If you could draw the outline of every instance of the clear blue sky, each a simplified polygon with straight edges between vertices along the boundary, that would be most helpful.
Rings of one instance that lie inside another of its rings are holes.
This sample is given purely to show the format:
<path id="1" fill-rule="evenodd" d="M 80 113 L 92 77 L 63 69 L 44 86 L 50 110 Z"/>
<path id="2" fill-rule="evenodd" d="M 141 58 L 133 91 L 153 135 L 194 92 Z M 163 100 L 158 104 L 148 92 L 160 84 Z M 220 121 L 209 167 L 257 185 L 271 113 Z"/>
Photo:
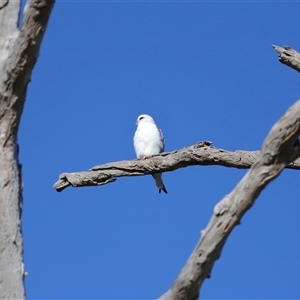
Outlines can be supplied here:
<path id="1" fill-rule="evenodd" d="M 189 256 L 211 216 L 214 206 L 223 196 L 231 191 L 246 171 L 221 167 L 191 167 L 163 174 L 169 195 L 159 194 L 151 176 L 120 178 L 114 183 L 102 187 L 70 188 L 58 194 L 52 187 L 61 172 L 85 171 L 98 164 L 135 158 L 132 141 L 137 116 L 143 113 L 150 114 L 162 129 L 166 140 L 166 151 L 171 151 L 206 140 L 213 142 L 216 147 L 228 150 L 258 150 L 271 127 L 300 96 L 300 74 L 278 62 L 277 54 L 270 45 L 288 45 L 300 51 L 299 27 L 300 3 L 184 2 L 56 2 L 28 91 L 19 133 L 20 159 L 23 166 L 24 195 L 23 228 L 27 294 L 30 299 L 47 298 L 155 299 L 169 288 Z M 208 299 L 227 298 L 300 298 L 300 198 L 299 193 L 300 171 L 286 170 L 263 191 L 254 207 L 249 211 L 227 241 L 221 257 L 214 266 L 211 278 L 205 281 L 201 291 L 202 297 Z"/>

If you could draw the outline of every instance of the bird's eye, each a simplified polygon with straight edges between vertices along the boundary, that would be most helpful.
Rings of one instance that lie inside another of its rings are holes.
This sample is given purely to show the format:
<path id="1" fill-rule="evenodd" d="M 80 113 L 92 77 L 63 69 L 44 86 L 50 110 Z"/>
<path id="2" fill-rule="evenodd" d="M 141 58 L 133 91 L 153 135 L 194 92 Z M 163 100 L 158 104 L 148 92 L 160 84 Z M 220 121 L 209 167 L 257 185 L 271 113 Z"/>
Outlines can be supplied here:
<path id="1" fill-rule="evenodd" d="M 144 118 L 144 117 L 140 117 L 139 120 L 145 119 Z"/>

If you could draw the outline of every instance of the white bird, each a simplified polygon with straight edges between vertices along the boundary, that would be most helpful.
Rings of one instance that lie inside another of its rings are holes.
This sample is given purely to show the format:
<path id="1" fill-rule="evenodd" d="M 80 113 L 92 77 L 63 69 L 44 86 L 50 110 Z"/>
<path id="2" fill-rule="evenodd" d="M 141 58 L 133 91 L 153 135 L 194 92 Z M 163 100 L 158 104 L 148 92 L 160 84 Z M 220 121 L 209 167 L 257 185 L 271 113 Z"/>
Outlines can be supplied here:
<path id="1" fill-rule="evenodd" d="M 160 153 L 164 151 L 164 145 L 165 147 L 164 138 L 162 132 L 157 126 L 154 121 L 152 117 L 146 114 L 143 114 L 138 117 L 136 122 L 137 126 L 137 129 L 134 135 L 133 139 L 135 152 L 138 159 L 144 159 Z M 168 193 L 165 187 L 163 182 L 161 173 L 152 174 L 155 180 L 156 185 L 159 190 L 160 194 L 162 189 L 166 194 Z"/>

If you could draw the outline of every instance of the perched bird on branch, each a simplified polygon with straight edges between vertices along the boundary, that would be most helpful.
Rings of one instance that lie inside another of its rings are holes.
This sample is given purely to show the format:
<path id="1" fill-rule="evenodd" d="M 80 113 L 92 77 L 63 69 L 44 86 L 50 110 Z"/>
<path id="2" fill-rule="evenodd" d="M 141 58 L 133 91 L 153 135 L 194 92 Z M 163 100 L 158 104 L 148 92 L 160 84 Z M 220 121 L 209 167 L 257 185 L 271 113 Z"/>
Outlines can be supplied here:
<path id="1" fill-rule="evenodd" d="M 152 117 L 146 114 L 143 114 L 138 117 L 136 122 L 137 126 L 137 129 L 134 135 L 133 142 L 134 140 L 134 147 L 136 155 L 138 159 L 144 159 L 160 153 L 164 151 L 164 145 L 165 147 L 164 138 L 162 132 L 157 126 L 154 121 Z M 163 182 L 161 172 L 156 174 L 152 174 L 155 180 L 156 185 L 159 190 L 160 194 L 162 189 L 166 194 L 168 193 L 165 187 Z"/>

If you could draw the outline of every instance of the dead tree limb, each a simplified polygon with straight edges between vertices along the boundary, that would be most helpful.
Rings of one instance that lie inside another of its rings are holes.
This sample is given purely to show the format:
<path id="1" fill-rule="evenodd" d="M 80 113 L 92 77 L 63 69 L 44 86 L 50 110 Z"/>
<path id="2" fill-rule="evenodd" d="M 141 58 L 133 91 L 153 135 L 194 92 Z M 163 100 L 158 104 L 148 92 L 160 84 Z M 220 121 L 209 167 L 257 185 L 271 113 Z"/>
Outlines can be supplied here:
<path id="1" fill-rule="evenodd" d="M 0 3 L 0 171 L 0 250 L 0 299 L 25 299 L 25 294 L 23 280 L 24 276 L 23 253 L 23 247 L 21 230 L 22 196 L 21 167 L 18 160 L 18 154 L 17 133 L 25 99 L 27 87 L 30 80 L 31 73 L 37 59 L 41 42 L 46 28 L 54 0 L 31 0 L 27 2 L 24 12 L 24 17 L 21 30 L 17 27 L 21 2 L 20 0 L 5 0 Z"/>
<path id="2" fill-rule="evenodd" d="M 280 46 L 272 45 L 279 55 L 279 61 L 284 64 L 290 67 L 299 72 L 300 72 L 300 54 L 296 51 L 288 46 L 278 47 Z"/>
<path id="3" fill-rule="evenodd" d="M 259 155 L 259 151 L 242 151 L 238 150 L 234 152 L 224 150 L 213 147 L 211 142 L 200 142 L 196 144 L 173 152 L 165 153 L 143 160 L 133 160 L 114 162 L 96 166 L 85 172 L 63 173 L 59 176 L 59 180 L 54 184 L 54 188 L 59 192 L 69 186 L 78 187 L 103 185 L 115 181 L 116 177 L 131 176 L 142 176 L 148 174 L 173 171 L 180 168 L 199 165 L 205 166 L 210 165 L 217 165 L 235 168 L 246 169 L 251 167 L 257 159 Z M 300 158 L 286 166 L 289 168 L 300 170 Z"/>
<path id="4" fill-rule="evenodd" d="M 261 192 L 269 182 L 276 178 L 286 166 L 300 156 L 300 144 L 298 138 L 300 131 L 300 101 L 299 99 L 273 127 L 264 142 L 260 153 L 256 161 L 251 168 L 230 194 L 226 195 L 215 207 L 210 221 L 206 229 L 202 231 L 200 239 L 189 259 L 170 289 L 160 299 L 197 299 L 199 296 L 199 290 L 205 279 L 209 276 L 214 263 L 220 256 L 223 247 L 229 235 L 236 225 L 238 225 L 244 214 L 250 209 Z"/>

